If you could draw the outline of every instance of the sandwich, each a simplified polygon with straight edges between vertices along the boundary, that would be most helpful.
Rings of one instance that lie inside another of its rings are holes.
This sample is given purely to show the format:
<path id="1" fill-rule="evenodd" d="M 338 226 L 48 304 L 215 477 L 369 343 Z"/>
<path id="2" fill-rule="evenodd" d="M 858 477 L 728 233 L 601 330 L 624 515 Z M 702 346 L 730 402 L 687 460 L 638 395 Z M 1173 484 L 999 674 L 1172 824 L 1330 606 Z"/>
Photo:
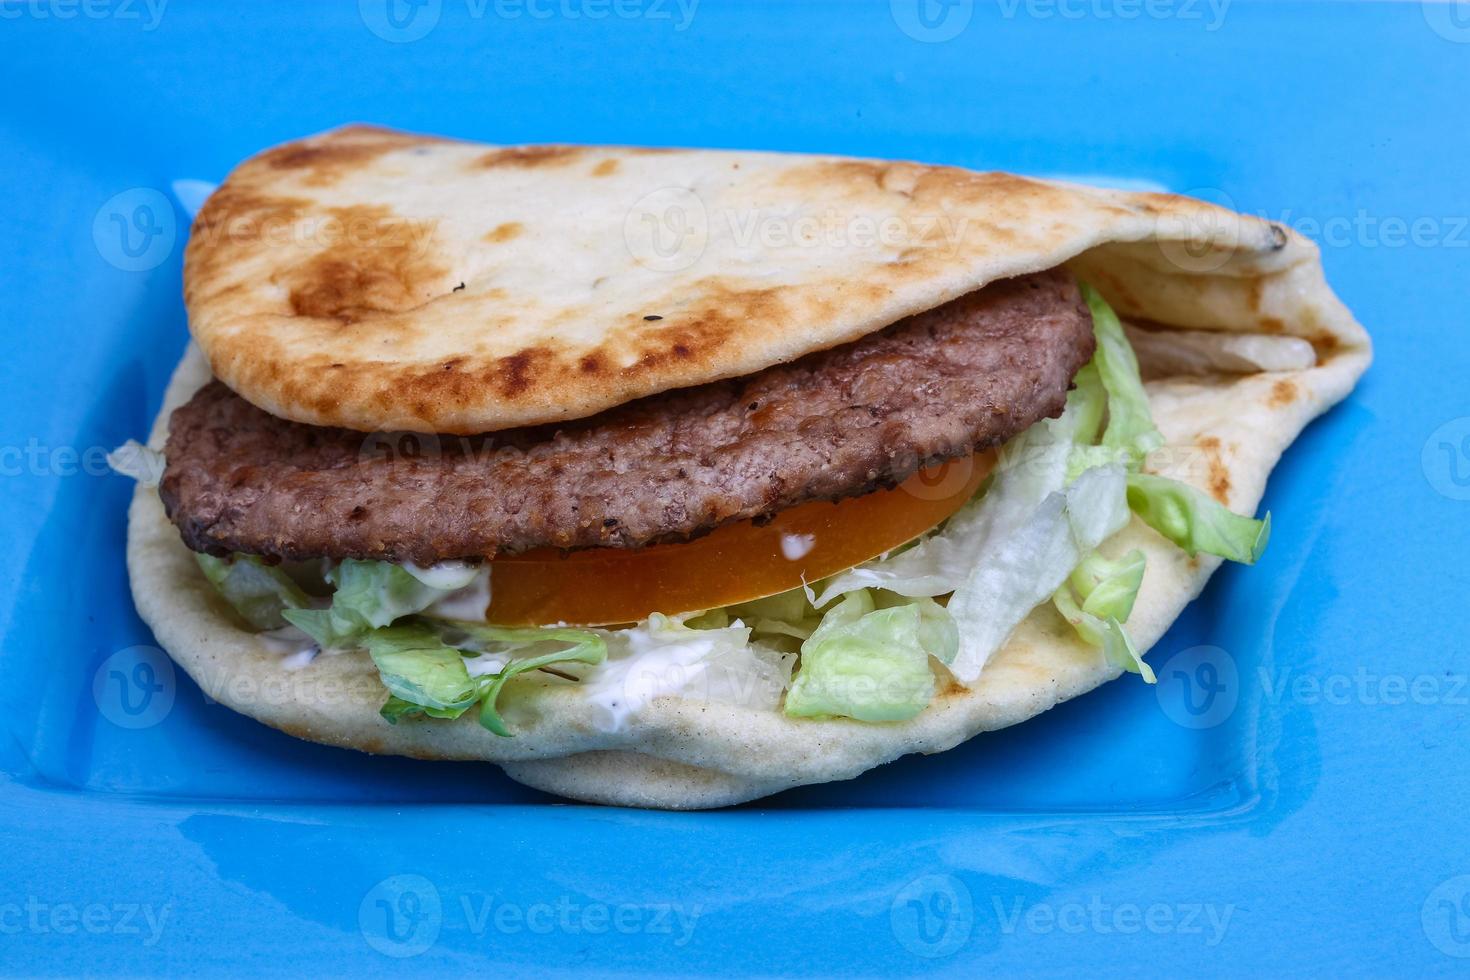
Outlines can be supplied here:
<path id="1" fill-rule="evenodd" d="M 202 206 L 186 251 L 184 295 L 192 338 L 147 445 L 119 453 L 117 466 L 141 477 L 130 509 L 127 558 L 135 604 L 165 650 L 216 701 L 297 737 L 368 752 L 496 763 L 519 782 L 580 801 L 663 808 L 719 807 L 858 774 L 912 752 L 942 752 L 982 732 L 1018 723 L 1125 673 L 1153 681 L 1146 654 L 1223 560 L 1253 564 L 1268 545 L 1271 515 L 1256 515 L 1272 465 L 1307 423 L 1348 393 L 1371 359 L 1368 336 L 1326 285 L 1316 247 L 1285 227 L 1194 200 L 913 163 L 770 153 L 585 146 L 490 146 L 354 125 L 277 147 L 242 163 Z"/>

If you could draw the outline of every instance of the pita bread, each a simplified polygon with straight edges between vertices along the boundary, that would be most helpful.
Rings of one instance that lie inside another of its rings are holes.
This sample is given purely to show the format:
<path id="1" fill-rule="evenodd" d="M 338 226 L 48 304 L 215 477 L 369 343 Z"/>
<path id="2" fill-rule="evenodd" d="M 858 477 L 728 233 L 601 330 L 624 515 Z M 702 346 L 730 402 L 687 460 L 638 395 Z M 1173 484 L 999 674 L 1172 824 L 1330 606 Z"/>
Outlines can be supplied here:
<path id="1" fill-rule="evenodd" d="M 249 401 L 285 419 L 357 429 L 473 433 L 586 416 L 645 395 L 749 373 L 852 340 L 1002 278 L 1051 268 L 1102 243 L 1150 240 L 1169 222 L 1207 221 L 1211 235 L 1204 257 L 1260 274 L 1302 262 L 1306 245 L 1273 227 L 1163 195 L 1126 194 L 945 167 L 816 156 L 579 146 L 493 147 L 353 126 L 278 147 L 241 164 L 206 204 L 196 220 L 186 255 L 186 298 L 191 329 L 219 378 Z"/>
<path id="2" fill-rule="evenodd" d="M 205 581 L 150 488 L 138 487 L 130 512 L 128 561 L 136 605 L 164 648 L 217 701 L 301 738 L 378 753 L 497 762 L 517 781 L 563 795 L 601 803 L 672 808 L 721 807 L 798 785 L 845 779 L 911 752 L 941 752 L 979 733 L 1018 723 L 1118 675 L 1096 650 L 1081 644 L 1048 605 L 1031 613 L 970 690 L 953 684 L 914 720 L 887 724 L 789 719 L 779 712 L 687 697 L 660 697 L 618 732 L 606 732 L 575 686 L 550 680 L 512 683 L 501 703 L 517 736 L 503 739 L 483 730 L 470 713 L 456 721 L 385 722 L 377 714 L 385 693 L 365 652 L 319 656 L 302 670 L 287 670 L 282 649 L 248 630 Z M 1065 263 L 1098 287 L 1124 316 L 1151 326 L 1306 338 L 1317 363 L 1289 371 L 1161 377 L 1146 384 L 1155 418 L 1169 445 L 1149 467 L 1198 486 L 1239 512 L 1254 512 L 1275 461 L 1308 422 L 1347 394 L 1370 360 L 1369 338 L 1324 283 L 1315 246 L 1282 228 L 1186 199 L 1095 190 L 994 176 L 981 183 L 1012 188 L 1017 197 L 990 196 L 982 208 L 990 245 L 933 271 L 934 281 L 896 285 L 880 294 L 857 289 L 841 307 L 842 329 L 824 325 L 823 342 L 837 342 L 916 308 L 891 303 L 939 303 L 986 280 Z M 1147 572 L 1128 627 L 1142 650 L 1153 645 L 1206 582 L 1219 560 L 1189 557 L 1136 519 L 1103 547 L 1112 557 L 1137 547 L 1147 554 Z M 172 381 L 150 443 L 161 449 L 168 414 L 209 378 L 209 365 L 191 349 Z M 782 321 L 771 319 L 748 342 L 777 360 L 814 343 L 805 332 L 783 339 Z M 205 348 L 213 338 L 216 371 L 237 367 L 239 333 L 194 325 Z M 258 316 L 232 327 L 283 343 L 288 325 Z M 686 366 L 680 374 L 639 374 L 650 385 L 703 378 Z M 879 193 L 839 182 L 832 195 L 883 198 Z M 588 149 L 586 160 L 632 158 Z M 721 354 L 732 371 L 748 362 Z M 598 398 L 627 395 L 600 387 Z M 505 412 L 520 411 L 532 402 L 516 401 Z M 459 413 L 460 421 L 491 417 Z"/>

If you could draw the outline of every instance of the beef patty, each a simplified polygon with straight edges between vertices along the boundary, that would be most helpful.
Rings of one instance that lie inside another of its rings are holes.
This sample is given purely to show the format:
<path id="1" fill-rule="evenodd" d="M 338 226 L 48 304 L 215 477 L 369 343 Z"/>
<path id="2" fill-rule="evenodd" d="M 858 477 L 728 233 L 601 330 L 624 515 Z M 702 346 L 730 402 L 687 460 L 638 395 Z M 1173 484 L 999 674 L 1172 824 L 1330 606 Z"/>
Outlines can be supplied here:
<path id="1" fill-rule="evenodd" d="M 683 540 L 724 523 L 765 516 L 813 499 L 838 499 L 897 484 L 925 464 L 995 446 L 1042 418 L 1059 415 L 1072 377 L 1094 352 L 1090 317 L 1072 276 L 1060 270 L 1001 281 L 852 343 L 743 377 L 652 396 L 574 423 L 504 431 L 475 437 L 367 433 L 287 422 L 249 404 L 215 380 L 172 415 L 160 494 L 190 548 L 217 554 L 236 551 L 278 558 L 366 558 L 425 564 L 451 559 L 473 559 L 537 548 L 636 547 L 659 541 Z"/>

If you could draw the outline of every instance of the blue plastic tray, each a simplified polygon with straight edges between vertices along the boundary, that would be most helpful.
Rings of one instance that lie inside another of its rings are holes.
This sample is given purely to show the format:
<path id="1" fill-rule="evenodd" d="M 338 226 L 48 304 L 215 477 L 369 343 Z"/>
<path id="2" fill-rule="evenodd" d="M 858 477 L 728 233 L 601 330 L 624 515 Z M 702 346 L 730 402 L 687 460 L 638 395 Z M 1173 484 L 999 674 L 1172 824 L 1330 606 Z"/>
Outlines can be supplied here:
<path id="1" fill-rule="evenodd" d="M 626 974 L 844 972 L 1451 974 L 1470 963 L 1470 847 L 1466 837 L 1470 482 L 1470 344 L 1467 339 L 1470 23 L 1454 5 L 1298 5 L 1192 0 L 739 5 L 715 0 L 439 0 L 283 5 L 38 2 L 0 2 L 0 155 L 3 324 L 0 542 L 0 699 L 0 969 L 19 974 L 261 971 L 337 975 L 414 967 Z M 548 140 L 754 147 L 892 156 L 1190 190 L 1293 225 L 1324 242 L 1328 276 L 1378 341 L 1378 362 L 1352 399 L 1306 431 L 1270 481 L 1277 535 L 1259 567 L 1225 569 L 1156 649 L 1157 689 L 1127 678 L 1025 725 L 936 757 L 907 759 L 846 784 L 803 789 L 730 812 L 677 815 L 569 806 L 512 784 L 491 767 L 381 759 L 301 743 L 223 710 L 166 663 L 131 607 L 122 556 L 127 481 L 103 472 L 100 452 L 145 431 L 186 335 L 179 285 L 185 220 L 171 196 L 175 180 L 214 180 L 262 146 L 354 119 L 503 142 Z"/>

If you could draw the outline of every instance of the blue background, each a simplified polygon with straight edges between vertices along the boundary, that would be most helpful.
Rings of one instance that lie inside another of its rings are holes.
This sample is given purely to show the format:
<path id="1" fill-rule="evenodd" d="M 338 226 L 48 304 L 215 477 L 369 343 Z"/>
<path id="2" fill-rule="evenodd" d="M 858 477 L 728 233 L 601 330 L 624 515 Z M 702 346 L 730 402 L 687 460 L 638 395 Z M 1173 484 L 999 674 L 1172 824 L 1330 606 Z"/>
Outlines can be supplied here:
<path id="1" fill-rule="evenodd" d="M 0 2 L 0 247 L 6 357 L 0 360 L 1 541 L 0 970 L 22 974 L 164 970 L 376 973 L 411 967 L 646 973 L 1003 971 L 1009 973 L 1463 973 L 1470 953 L 1465 555 L 1470 552 L 1470 345 L 1467 336 L 1470 18 L 1451 6 L 1021 0 L 941 7 L 927 28 L 908 4 L 697 3 L 691 20 L 673 3 L 493 5 L 443 0 L 394 29 L 377 0 L 271 6 L 172 2 L 161 11 L 94 0 L 92 8 Z M 297 742 L 219 708 L 157 656 L 129 601 L 122 552 L 128 481 L 99 472 L 97 451 L 144 434 L 186 336 L 179 281 L 186 217 L 169 206 L 152 212 L 157 252 L 129 260 L 110 222 L 178 179 L 214 180 L 261 147 L 352 119 L 479 139 L 753 147 L 872 155 L 1155 184 L 1228 202 L 1321 238 L 1330 281 L 1375 336 L 1378 361 L 1352 398 L 1306 431 L 1273 475 L 1267 498 L 1277 533 L 1260 566 L 1225 569 L 1154 651 L 1158 689 L 1127 678 L 1019 728 L 832 786 L 806 788 L 733 811 L 684 815 L 563 806 L 484 767 L 377 759 Z"/>

